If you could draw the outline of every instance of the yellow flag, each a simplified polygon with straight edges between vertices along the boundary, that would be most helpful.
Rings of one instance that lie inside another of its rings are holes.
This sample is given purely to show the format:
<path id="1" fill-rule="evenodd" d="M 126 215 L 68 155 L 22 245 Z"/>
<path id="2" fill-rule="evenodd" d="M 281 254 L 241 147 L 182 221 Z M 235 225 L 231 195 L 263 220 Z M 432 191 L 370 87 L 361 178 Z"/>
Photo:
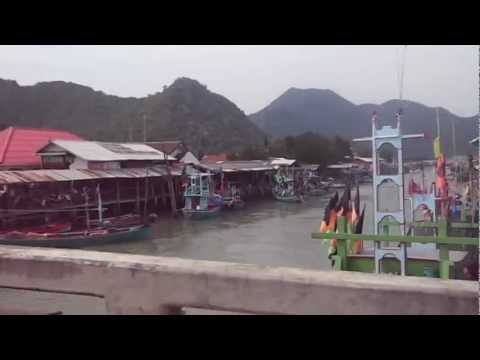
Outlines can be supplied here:
<path id="1" fill-rule="evenodd" d="M 440 139 L 440 137 L 436 137 L 434 141 L 434 154 L 435 158 L 438 158 L 442 153 L 443 155 L 443 148 Z"/>

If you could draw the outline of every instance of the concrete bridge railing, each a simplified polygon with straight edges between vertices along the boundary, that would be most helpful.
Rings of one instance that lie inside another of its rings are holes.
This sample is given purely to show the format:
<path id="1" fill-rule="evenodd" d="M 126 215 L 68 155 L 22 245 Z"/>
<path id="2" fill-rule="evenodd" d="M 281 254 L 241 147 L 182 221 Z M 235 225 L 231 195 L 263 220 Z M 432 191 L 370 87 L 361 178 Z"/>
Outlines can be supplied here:
<path id="1" fill-rule="evenodd" d="M 90 251 L 0 246 L 0 287 L 92 296 L 104 298 L 108 314 L 179 314 L 182 307 L 187 307 L 258 314 L 478 314 L 478 283 L 473 282 L 367 274 L 342 271 L 336 272 L 262 266 L 172 258 L 97 252 Z"/>

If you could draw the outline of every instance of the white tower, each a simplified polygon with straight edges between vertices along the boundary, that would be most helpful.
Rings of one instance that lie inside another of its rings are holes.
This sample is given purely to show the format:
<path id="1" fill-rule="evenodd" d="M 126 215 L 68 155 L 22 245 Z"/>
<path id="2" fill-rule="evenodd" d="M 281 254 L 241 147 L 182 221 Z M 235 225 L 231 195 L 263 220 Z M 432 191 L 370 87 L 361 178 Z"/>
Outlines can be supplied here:
<path id="1" fill-rule="evenodd" d="M 384 220 L 390 220 L 398 224 L 401 235 L 405 234 L 404 184 L 403 155 L 403 141 L 407 139 L 418 138 L 424 138 L 424 134 L 402 135 L 401 128 L 401 110 L 396 115 L 397 124 L 396 128 L 389 126 L 384 126 L 377 130 L 377 117 L 375 112 L 372 117 L 372 136 L 367 138 L 361 138 L 352 140 L 357 142 L 364 141 L 370 141 L 372 144 L 373 180 L 374 230 L 375 235 L 385 234 L 384 230 L 379 228 Z M 382 247 L 381 241 L 376 241 L 374 246 L 375 260 L 375 269 L 376 273 L 382 272 L 381 265 L 381 260 L 386 257 L 392 257 L 398 259 L 401 265 L 401 274 L 406 275 L 406 245 L 401 243 L 399 247 Z M 386 195 L 381 193 L 381 187 L 389 183 L 397 187 L 398 198 L 388 205 L 384 205 L 392 199 L 392 193 L 388 193 L 388 199 L 382 197 Z M 393 150 L 392 154 L 393 160 L 390 165 L 386 165 L 380 155 L 381 149 L 389 146 Z"/>

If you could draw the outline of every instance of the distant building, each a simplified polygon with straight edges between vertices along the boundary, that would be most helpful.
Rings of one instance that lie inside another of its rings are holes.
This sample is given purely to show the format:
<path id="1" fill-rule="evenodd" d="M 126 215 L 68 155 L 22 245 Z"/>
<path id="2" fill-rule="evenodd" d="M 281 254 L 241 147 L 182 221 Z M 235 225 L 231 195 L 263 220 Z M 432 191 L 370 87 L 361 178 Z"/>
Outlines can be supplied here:
<path id="1" fill-rule="evenodd" d="M 8 127 L 0 132 L 0 170 L 41 169 L 42 165 L 41 157 L 36 152 L 53 140 L 83 140 L 76 135 L 66 131 L 47 129 L 24 128 L 18 127 Z"/>
<path id="2" fill-rule="evenodd" d="M 143 168 L 167 162 L 176 162 L 176 158 L 155 149 L 148 145 L 140 143 L 111 143 L 88 141 L 54 140 L 49 143 L 39 150 L 38 153 L 42 160 L 42 166 L 46 169 L 78 169 L 101 170 L 116 170 L 124 168 Z"/>

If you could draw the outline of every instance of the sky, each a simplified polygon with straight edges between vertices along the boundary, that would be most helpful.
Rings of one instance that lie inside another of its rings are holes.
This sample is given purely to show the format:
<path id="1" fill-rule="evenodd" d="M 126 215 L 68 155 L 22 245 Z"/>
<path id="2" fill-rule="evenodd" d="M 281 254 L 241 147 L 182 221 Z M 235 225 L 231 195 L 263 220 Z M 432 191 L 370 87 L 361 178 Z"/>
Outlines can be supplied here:
<path id="1" fill-rule="evenodd" d="M 365 46 L 361 45 L 322 46 L 242 45 L 191 45 L 121 46 L 115 45 L 87 46 L 48 45 L 20 46 L 2 45 L 0 49 L 0 78 L 15 80 L 21 85 L 32 85 L 38 82 L 61 80 L 85 85 L 109 94 L 127 97 L 142 97 L 161 91 L 164 85 L 170 85 L 177 77 L 188 77 L 199 81 L 212 91 L 228 98 L 248 115 L 262 109 L 291 87 L 304 88 L 330 89 L 355 104 L 372 103 L 379 104 L 389 100 L 399 98 L 400 87 L 399 76 L 404 45 Z M 423 46 L 407 46 L 405 53 L 403 98 L 422 103 L 428 106 L 441 106 L 460 116 L 472 116 L 479 113 L 479 46 Z"/>

